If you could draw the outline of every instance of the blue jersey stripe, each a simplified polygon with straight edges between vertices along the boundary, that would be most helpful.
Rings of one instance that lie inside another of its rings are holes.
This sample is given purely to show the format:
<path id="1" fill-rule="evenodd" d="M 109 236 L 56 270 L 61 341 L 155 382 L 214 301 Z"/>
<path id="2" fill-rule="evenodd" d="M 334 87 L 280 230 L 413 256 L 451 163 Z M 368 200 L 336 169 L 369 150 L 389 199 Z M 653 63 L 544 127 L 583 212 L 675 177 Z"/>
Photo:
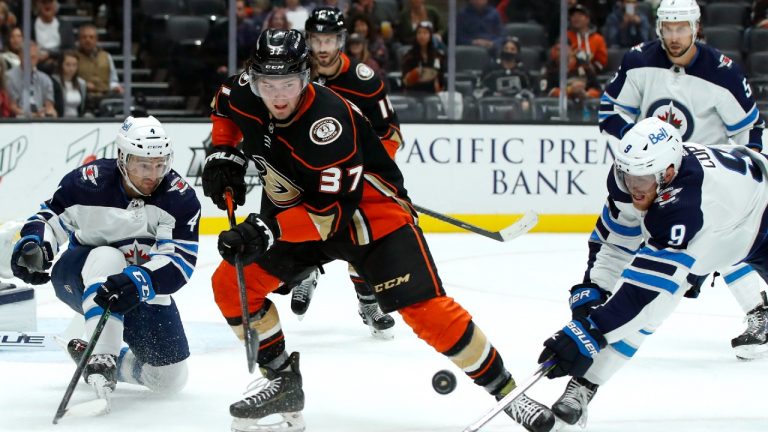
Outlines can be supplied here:
<path id="1" fill-rule="evenodd" d="M 653 256 L 657 258 L 673 261 L 678 263 L 690 269 L 697 260 L 689 255 L 682 252 L 673 252 L 669 250 L 665 249 L 661 250 L 653 250 L 647 247 L 643 247 L 638 253 L 639 254 Z"/>
<path id="2" fill-rule="evenodd" d="M 746 264 L 730 274 L 724 275 L 724 279 L 725 283 L 729 285 L 750 273 L 754 269 L 749 265 Z"/>
<path id="3" fill-rule="evenodd" d="M 637 352 L 637 348 L 633 347 L 627 343 L 622 340 L 618 341 L 609 345 L 621 354 L 627 357 L 633 357 L 636 352 Z"/>
<path id="4" fill-rule="evenodd" d="M 626 269 L 622 272 L 621 277 L 633 281 L 641 283 L 648 286 L 659 288 L 674 294 L 679 288 L 678 284 L 668 279 L 653 275 L 643 273 L 630 269 Z"/>
<path id="5" fill-rule="evenodd" d="M 602 219 L 610 230 L 620 235 L 627 236 L 641 236 L 641 230 L 640 226 L 633 227 L 622 225 L 618 223 L 611 218 L 609 210 L 607 206 L 604 206 L 602 214 Z"/>
<path id="6" fill-rule="evenodd" d="M 759 111 L 756 104 L 751 111 L 747 115 L 743 120 L 735 124 L 731 125 L 726 124 L 726 129 L 730 132 L 737 131 L 753 123 L 758 119 L 759 115 Z"/>

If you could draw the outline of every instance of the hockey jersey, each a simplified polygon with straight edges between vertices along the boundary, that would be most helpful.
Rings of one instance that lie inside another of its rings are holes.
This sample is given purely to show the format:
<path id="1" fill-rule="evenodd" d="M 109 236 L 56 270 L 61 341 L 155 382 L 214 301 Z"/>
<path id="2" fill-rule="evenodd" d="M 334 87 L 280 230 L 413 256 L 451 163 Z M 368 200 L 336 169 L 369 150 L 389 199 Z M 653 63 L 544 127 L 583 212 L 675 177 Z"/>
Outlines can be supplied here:
<path id="1" fill-rule="evenodd" d="M 332 76 L 318 75 L 314 81 L 335 91 L 358 107 L 368 119 L 379 137 L 381 138 L 387 148 L 388 153 L 393 157 L 398 148 L 402 145 L 402 140 L 399 121 L 386 92 L 384 82 L 375 74 L 373 70 L 365 64 L 350 58 L 345 53 L 340 53 L 341 64 L 336 74 Z"/>
<path id="2" fill-rule="evenodd" d="M 746 78 L 740 67 L 731 59 L 708 45 L 696 43 L 697 53 L 688 67 L 676 67 L 668 58 L 659 40 L 636 45 L 625 54 L 620 68 L 606 88 L 601 100 L 599 115 L 600 130 L 620 139 L 634 123 L 644 118 L 656 116 L 676 126 L 684 140 L 709 145 L 729 143 L 729 138 L 736 143 L 761 150 L 764 124 Z"/>
<path id="3" fill-rule="evenodd" d="M 584 280 L 614 293 L 607 303 L 595 309 L 590 316 L 599 329 L 604 332 L 609 343 L 617 342 L 668 315 L 694 279 L 748 259 L 764 239 L 759 233 L 766 221 L 766 206 L 768 202 L 768 159 L 763 155 L 739 146 L 710 147 L 686 142 L 682 163 L 676 176 L 645 213 L 636 210 L 626 189 L 618 182 L 613 170 L 608 177 L 608 200 L 590 238 L 590 254 Z"/>
<path id="4" fill-rule="evenodd" d="M 261 214 L 276 220 L 280 228 L 280 240 L 288 242 L 322 241 L 331 239 L 358 244 L 365 244 L 389 234 L 405 224 L 414 223 L 414 217 L 399 168 L 388 154 L 372 127 L 356 106 L 324 86 L 309 83 L 294 114 L 284 120 L 273 119 L 263 101 L 251 92 L 247 74 L 231 77 L 221 87 L 214 100 L 212 118 L 212 138 L 214 145 L 236 145 L 243 138 L 242 149 L 258 169 L 264 187 Z"/>
<path id="5" fill-rule="evenodd" d="M 198 251 L 198 232 L 201 207 L 194 191 L 180 175 L 172 169 L 149 197 L 130 199 L 123 188 L 122 177 L 115 159 L 100 159 L 78 168 L 64 176 L 52 198 L 43 203 L 40 210 L 26 222 L 21 231 L 21 236 L 35 236 L 51 243 L 54 254 L 68 241 L 70 249 L 76 245 L 93 246 L 109 246 L 119 249 L 124 255 L 128 264 L 142 266 L 150 271 L 155 291 L 158 295 L 171 294 L 187 283 L 195 268 Z"/>

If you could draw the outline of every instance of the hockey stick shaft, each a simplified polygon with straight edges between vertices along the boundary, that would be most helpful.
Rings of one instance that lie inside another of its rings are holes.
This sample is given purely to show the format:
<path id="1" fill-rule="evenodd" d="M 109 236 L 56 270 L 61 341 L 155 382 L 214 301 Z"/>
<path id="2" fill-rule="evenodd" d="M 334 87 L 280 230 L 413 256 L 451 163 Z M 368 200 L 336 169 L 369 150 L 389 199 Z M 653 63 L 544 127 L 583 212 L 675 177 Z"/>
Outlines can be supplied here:
<path id="1" fill-rule="evenodd" d="M 241 316 L 248 367 L 249 373 L 253 373 L 257 363 L 257 349 L 258 339 L 250 325 L 247 294 L 245 280 L 243 265 L 240 254 L 237 254 L 235 258 L 235 266 L 241 306 Z M 225 189 L 225 198 L 227 206 L 227 212 L 229 221 L 230 229 L 234 229 L 237 224 L 235 214 L 231 188 Z"/>
<path id="2" fill-rule="evenodd" d="M 491 231 L 471 224 L 416 204 L 412 204 L 417 211 L 442 221 L 466 230 L 500 242 L 508 241 L 530 230 L 537 223 L 538 218 L 535 212 L 528 212 L 517 222 L 499 231 Z"/>
<path id="3" fill-rule="evenodd" d="M 91 355 L 111 314 L 110 309 L 116 298 L 110 300 L 100 318 L 77 366 L 76 370 L 71 379 L 63 397 L 59 405 L 53 420 L 53 424 L 57 424 L 60 419 L 66 414 L 68 404 L 79 380 Z"/>
<path id="4" fill-rule="evenodd" d="M 476 421 L 464 429 L 463 432 L 477 432 L 500 413 L 509 405 L 522 395 L 544 376 L 555 364 L 554 360 L 551 358 L 539 365 L 537 370 L 522 384 L 514 389 L 500 400 L 484 415 Z"/>

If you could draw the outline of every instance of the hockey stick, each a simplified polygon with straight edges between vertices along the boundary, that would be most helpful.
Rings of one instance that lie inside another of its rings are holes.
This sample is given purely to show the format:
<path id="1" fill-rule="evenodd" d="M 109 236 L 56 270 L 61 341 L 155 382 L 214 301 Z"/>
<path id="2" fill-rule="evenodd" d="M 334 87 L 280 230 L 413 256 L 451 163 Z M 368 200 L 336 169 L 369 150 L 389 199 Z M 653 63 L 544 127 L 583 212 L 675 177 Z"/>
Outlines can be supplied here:
<path id="1" fill-rule="evenodd" d="M 527 232 L 537 224 L 538 220 L 538 214 L 532 210 L 524 213 L 523 217 L 511 225 L 499 231 L 490 231 L 432 210 L 426 208 L 416 204 L 412 204 L 417 211 L 442 221 L 480 235 L 502 242 L 509 241 Z"/>
<path id="2" fill-rule="evenodd" d="M 554 367 L 555 363 L 554 359 L 551 357 L 543 363 L 539 365 L 538 369 L 521 385 L 517 387 L 500 400 L 484 415 L 479 419 L 464 429 L 463 432 L 476 432 L 479 430 L 508 406 L 528 390 Z"/>
<path id="3" fill-rule="evenodd" d="M 110 309 L 116 298 L 112 298 L 107 305 L 102 314 L 77 366 L 76 370 L 72 377 L 53 419 L 53 425 L 57 424 L 60 419 L 67 413 L 67 407 L 78 382 L 104 328 L 111 314 Z"/>
<path id="4" fill-rule="evenodd" d="M 250 327 L 250 323 L 246 288 L 243 265 L 241 259 L 240 254 L 235 255 L 235 265 L 237 276 L 237 280 L 240 297 L 241 309 L 241 315 L 248 366 L 249 373 L 253 373 L 257 364 L 258 338 L 254 330 Z M 229 221 L 230 229 L 234 229 L 237 225 L 234 211 L 234 207 L 231 188 L 225 188 L 225 198 L 227 206 L 227 212 Z"/>

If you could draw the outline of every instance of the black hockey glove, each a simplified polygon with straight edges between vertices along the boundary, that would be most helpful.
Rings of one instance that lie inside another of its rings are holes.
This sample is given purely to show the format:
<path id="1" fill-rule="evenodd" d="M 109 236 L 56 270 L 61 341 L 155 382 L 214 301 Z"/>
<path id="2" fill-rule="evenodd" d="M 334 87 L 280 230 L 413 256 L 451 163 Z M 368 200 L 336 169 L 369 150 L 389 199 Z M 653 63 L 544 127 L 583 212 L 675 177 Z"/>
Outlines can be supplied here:
<path id="1" fill-rule="evenodd" d="M 226 201 L 224 197 L 224 192 L 227 187 L 232 188 L 234 207 L 245 204 L 246 188 L 245 177 L 248 161 L 243 153 L 235 147 L 227 146 L 216 146 L 214 151 L 205 160 L 202 175 L 202 183 L 204 195 L 211 198 L 220 210 L 227 210 Z"/>
<path id="2" fill-rule="evenodd" d="M 51 262 L 53 258 L 52 245 L 48 242 L 42 241 L 36 236 L 25 236 L 17 242 L 12 253 L 11 266 L 14 276 L 32 285 L 40 285 L 46 283 L 50 280 L 50 275 L 46 272 L 51 266 Z"/>
<path id="3" fill-rule="evenodd" d="M 137 266 L 128 266 L 120 273 L 109 276 L 105 282 L 97 290 L 94 300 L 98 305 L 104 308 L 113 300 L 110 311 L 123 314 L 132 309 L 140 303 L 154 298 L 155 294 L 150 271 L 143 267 Z"/>
<path id="4" fill-rule="evenodd" d="M 578 319 L 588 317 L 594 308 L 605 303 L 612 293 L 601 288 L 597 285 L 593 283 L 584 283 L 575 285 L 570 290 L 571 295 L 569 300 L 569 304 L 572 311 L 572 319 Z"/>
<path id="5" fill-rule="evenodd" d="M 594 355 L 607 345 L 607 341 L 600 330 L 595 327 L 589 319 L 576 319 L 569 322 L 566 326 L 544 342 L 545 348 L 539 356 L 538 362 L 543 364 L 549 357 L 554 355 L 555 367 L 547 373 L 547 377 L 552 378 L 568 375 L 575 377 L 582 377 L 592 364 Z"/>
<path id="6" fill-rule="evenodd" d="M 269 219 L 263 218 L 258 214 L 252 213 L 247 217 L 245 221 L 239 224 L 234 228 L 223 232 L 219 235 L 218 244 L 218 249 L 222 257 L 231 264 L 234 264 L 237 254 L 240 254 L 242 263 L 246 265 L 254 262 L 266 252 L 274 243 L 279 236 L 279 230 L 277 222 Z"/>

